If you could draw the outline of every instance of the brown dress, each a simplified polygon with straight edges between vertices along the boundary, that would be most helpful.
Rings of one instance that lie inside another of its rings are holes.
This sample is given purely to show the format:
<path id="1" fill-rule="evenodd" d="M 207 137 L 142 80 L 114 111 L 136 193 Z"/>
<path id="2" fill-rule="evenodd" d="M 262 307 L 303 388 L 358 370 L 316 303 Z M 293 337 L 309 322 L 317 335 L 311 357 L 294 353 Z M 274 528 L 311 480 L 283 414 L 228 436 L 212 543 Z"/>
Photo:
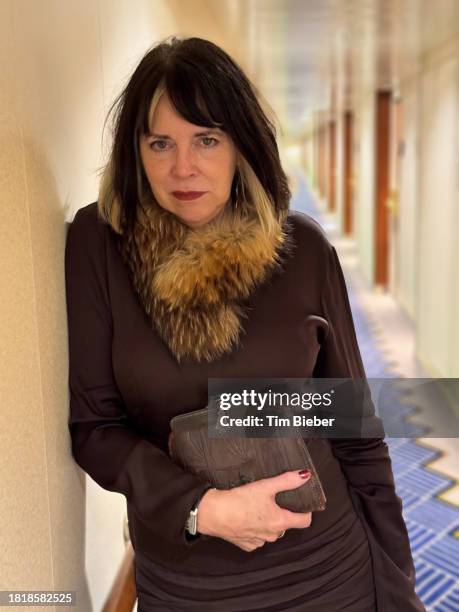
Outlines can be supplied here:
<path id="1" fill-rule="evenodd" d="M 98 219 L 95 202 L 79 210 L 69 229 L 66 250 L 66 279 L 70 361 L 69 380 L 71 399 L 69 423 L 73 456 L 82 469 L 105 489 L 126 495 L 130 534 L 135 553 L 139 612 L 204 610 L 224 612 L 270 611 L 333 612 L 411 612 L 425 610 L 414 591 L 414 568 L 400 500 L 396 494 L 387 446 L 382 439 L 307 439 L 307 444 L 327 496 L 327 509 L 313 514 L 310 528 L 288 530 L 283 538 L 248 553 L 220 538 L 203 536 L 189 543 L 183 530 L 190 508 L 207 483 L 176 466 L 168 456 L 169 421 L 173 416 L 206 406 L 208 378 L 365 377 L 357 342 L 345 282 L 337 255 L 319 225 L 306 214 L 290 211 L 289 217 L 294 229 L 295 249 L 287 264 L 253 294 L 240 348 L 211 363 L 177 362 L 150 324 L 129 279 L 128 272 L 117 249 L 114 231 Z M 329 332 L 325 335 L 319 319 L 308 315 L 319 315 L 329 322 Z"/>

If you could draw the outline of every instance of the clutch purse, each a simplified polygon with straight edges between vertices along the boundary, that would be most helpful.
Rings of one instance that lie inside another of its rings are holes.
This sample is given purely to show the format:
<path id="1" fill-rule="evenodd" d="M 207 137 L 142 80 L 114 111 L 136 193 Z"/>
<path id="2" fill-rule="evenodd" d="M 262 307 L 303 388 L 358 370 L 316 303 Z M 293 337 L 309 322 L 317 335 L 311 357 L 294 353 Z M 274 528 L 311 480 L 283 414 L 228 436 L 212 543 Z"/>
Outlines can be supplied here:
<path id="1" fill-rule="evenodd" d="M 209 411 L 216 409 L 209 407 L 176 416 L 170 421 L 171 433 L 169 440 L 169 451 L 172 459 L 183 468 L 208 481 L 217 489 L 229 489 L 243 484 L 278 475 L 286 471 L 308 469 L 312 475 L 307 482 L 295 489 L 278 492 L 276 496 L 276 504 L 293 512 L 311 512 L 325 509 L 326 501 L 324 492 L 309 452 L 302 437 L 210 437 L 208 433 L 208 423 Z"/>

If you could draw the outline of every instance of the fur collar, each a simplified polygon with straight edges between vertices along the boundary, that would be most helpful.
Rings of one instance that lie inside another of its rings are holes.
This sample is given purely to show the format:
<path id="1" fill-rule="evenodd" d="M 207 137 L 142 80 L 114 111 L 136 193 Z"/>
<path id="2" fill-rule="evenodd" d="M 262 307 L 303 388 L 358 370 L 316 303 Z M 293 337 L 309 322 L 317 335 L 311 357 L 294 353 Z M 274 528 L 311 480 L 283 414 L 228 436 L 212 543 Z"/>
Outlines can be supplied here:
<path id="1" fill-rule="evenodd" d="M 192 229 L 180 222 L 176 216 L 153 202 L 146 207 L 139 207 L 133 232 L 120 237 L 120 251 L 130 271 L 131 279 L 150 320 L 179 363 L 185 358 L 210 362 L 239 346 L 243 318 L 247 317 L 247 308 L 244 303 L 259 284 L 267 280 L 270 274 L 281 266 L 284 257 L 291 253 L 293 243 L 286 210 L 281 221 L 270 208 L 262 225 L 257 213 L 236 213 L 229 204 L 218 218 L 197 229 Z"/>

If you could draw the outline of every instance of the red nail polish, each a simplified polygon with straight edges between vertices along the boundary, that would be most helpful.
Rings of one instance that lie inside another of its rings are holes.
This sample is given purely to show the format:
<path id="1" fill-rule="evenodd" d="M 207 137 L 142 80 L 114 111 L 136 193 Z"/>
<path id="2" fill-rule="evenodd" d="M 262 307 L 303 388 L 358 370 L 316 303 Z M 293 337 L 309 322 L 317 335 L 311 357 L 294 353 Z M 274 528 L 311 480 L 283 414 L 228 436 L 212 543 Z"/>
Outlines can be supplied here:
<path id="1" fill-rule="evenodd" d="M 305 479 L 309 477 L 311 474 L 311 472 L 309 470 L 305 469 L 298 472 L 301 478 Z"/>

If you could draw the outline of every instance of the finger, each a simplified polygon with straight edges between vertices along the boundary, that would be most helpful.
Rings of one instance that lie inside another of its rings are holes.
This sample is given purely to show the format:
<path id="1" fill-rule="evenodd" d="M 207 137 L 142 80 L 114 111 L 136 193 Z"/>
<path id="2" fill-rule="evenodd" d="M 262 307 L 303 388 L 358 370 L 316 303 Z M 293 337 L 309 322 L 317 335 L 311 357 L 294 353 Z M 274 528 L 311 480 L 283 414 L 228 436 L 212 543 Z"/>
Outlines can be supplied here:
<path id="1" fill-rule="evenodd" d="M 252 544 L 258 546 L 262 546 L 265 544 L 265 540 L 260 538 L 251 538 L 246 541 L 250 544 Z"/>
<path id="2" fill-rule="evenodd" d="M 289 528 L 306 528 L 310 526 L 312 522 L 312 512 L 302 513 L 292 512 L 285 509 L 285 516 L 284 520 L 288 527 Z"/>
<path id="3" fill-rule="evenodd" d="M 266 541 L 260 538 L 245 538 L 247 539 L 239 540 L 239 541 L 245 545 L 252 546 L 260 547 L 264 545 Z"/>
<path id="4" fill-rule="evenodd" d="M 234 544 L 239 547 L 239 548 L 247 552 L 252 552 L 257 549 L 261 547 L 261 546 L 251 542 L 239 542 Z"/>
<path id="5" fill-rule="evenodd" d="M 279 538 L 279 534 L 283 532 L 277 532 L 275 533 L 271 533 L 266 535 L 265 538 L 266 542 L 270 543 L 274 542 Z"/>
<path id="6" fill-rule="evenodd" d="M 280 491 L 291 490 L 301 486 L 310 479 L 312 473 L 308 470 L 291 471 L 285 472 L 277 476 L 271 477 L 264 480 L 270 491 L 274 495 Z"/>

